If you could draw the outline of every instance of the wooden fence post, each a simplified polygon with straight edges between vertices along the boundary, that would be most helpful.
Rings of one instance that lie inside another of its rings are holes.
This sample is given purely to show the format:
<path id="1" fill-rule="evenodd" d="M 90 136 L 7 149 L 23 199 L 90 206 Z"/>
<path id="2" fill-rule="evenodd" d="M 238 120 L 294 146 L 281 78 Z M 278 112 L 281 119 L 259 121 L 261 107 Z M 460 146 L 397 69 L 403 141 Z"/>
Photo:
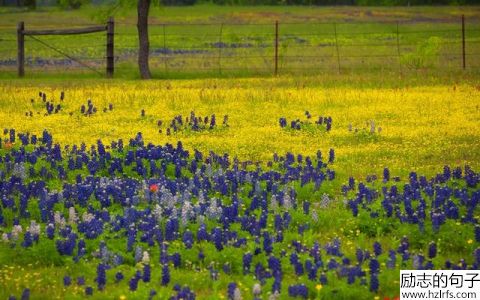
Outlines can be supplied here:
<path id="1" fill-rule="evenodd" d="M 278 47 L 279 43 L 278 28 L 278 21 L 279 20 L 275 21 L 275 47 L 274 68 L 274 74 L 277 75 L 278 73 Z"/>
<path id="2" fill-rule="evenodd" d="M 222 50 L 223 45 L 222 42 L 223 28 L 223 24 L 222 22 L 220 26 L 219 39 L 219 43 L 218 47 L 219 51 L 218 58 L 218 63 L 219 73 L 221 76 L 222 72 L 222 64 L 221 66 Z"/>
<path id="3" fill-rule="evenodd" d="M 106 55 L 106 60 L 107 58 L 106 67 L 106 74 L 107 78 L 112 78 L 114 73 L 114 21 L 113 17 L 110 17 L 107 23 L 107 34 Z"/>
<path id="4" fill-rule="evenodd" d="M 466 60 L 465 43 L 465 18 L 463 14 L 462 17 L 462 56 L 463 68 L 465 71 L 466 67 Z"/>
<path id="5" fill-rule="evenodd" d="M 24 32 L 24 22 L 19 22 L 17 26 L 17 58 L 18 76 L 23 78 L 24 74 L 25 52 L 25 48 L 24 37 L 25 37 Z"/>
<path id="6" fill-rule="evenodd" d="M 397 21 L 396 24 L 396 40 L 397 52 L 399 68 L 401 71 L 402 66 L 401 57 L 400 48 L 400 44 L 399 27 L 399 21 Z"/>
<path id="7" fill-rule="evenodd" d="M 164 62 L 165 74 L 168 74 L 168 64 L 167 59 L 168 59 L 166 43 L 166 31 L 165 24 L 163 24 L 163 46 Z"/>
<path id="8" fill-rule="evenodd" d="M 341 73 L 340 57 L 339 52 L 339 48 L 337 34 L 337 25 L 338 24 L 334 23 L 334 29 L 335 43 L 336 53 L 337 59 L 338 73 Z"/>

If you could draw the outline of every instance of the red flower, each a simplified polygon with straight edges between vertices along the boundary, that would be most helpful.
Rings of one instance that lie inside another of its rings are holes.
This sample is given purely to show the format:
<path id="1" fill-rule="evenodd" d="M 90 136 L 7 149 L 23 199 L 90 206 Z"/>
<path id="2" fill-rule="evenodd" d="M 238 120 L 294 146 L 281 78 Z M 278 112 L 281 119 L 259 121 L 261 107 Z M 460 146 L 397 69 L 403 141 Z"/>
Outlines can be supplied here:
<path id="1" fill-rule="evenodd" d="M 150 192 L 155 193 L 158 191 L 158 185 L 156 184 L 152 184 L 151 186 L 150 184 L 149 190 L 150 188 Z"/>

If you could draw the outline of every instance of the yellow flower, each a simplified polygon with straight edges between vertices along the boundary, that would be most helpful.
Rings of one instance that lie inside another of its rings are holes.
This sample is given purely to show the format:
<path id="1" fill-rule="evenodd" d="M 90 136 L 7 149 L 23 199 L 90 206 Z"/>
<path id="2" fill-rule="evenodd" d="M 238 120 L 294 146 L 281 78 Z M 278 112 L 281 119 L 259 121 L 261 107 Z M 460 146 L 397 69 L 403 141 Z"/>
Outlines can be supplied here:
<path id="1" fill-rule="evenodd" d="M 470 238 L 467 242 L 468 244 L 472 244 L 473 242 L 472 238 L 471 240 Z"/>
<path id="2" fill-rule="evenodd" d="M 122 300 L 126 300 L 127 299 L 125 295 L 121 295 L 119 299 Z"/>
<path id="3" fill-rule="evenodd" d="M 317 291 L 319 291 L 324 287 L 320 284 L 317 284 L 315 287 Z"/>

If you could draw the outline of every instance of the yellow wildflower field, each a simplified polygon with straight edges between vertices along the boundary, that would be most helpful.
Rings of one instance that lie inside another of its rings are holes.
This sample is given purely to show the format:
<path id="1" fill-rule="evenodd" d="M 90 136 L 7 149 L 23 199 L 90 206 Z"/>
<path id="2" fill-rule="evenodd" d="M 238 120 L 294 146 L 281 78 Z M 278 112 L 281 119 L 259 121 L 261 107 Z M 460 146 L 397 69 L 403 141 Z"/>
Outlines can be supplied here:
<path id="1" fill-rule="evenodd" d="M 146 142 L 162 143 L 182 141 L 186 149 L 228 153 L 243 160 L 266 161 L 275 152 L 282 154 L 288 151 L 297 154 L 313 155 L 320 149 L 325 157 L 331 147 L 336 151 L 336 169 L 340 176 L 361 176 L 379 172 L 388 166 L 394 173 L 401 174 L 414 170 L 430 174 L 440 171 L 444 164 L 480 166 L 480 87 L 471 84 L 419 86 L 395 88 L 367 87 L 321 87 L 288 77 L 279 78 L 217 79 L 135 82 L 131 81 L 84 81 L 80 83 L 50 82 L 41 84 L 17 81 L 13 85 L 6 82 L 0 83 L 0 127 L 14 128 L 19 132 L 41 133 L 43 129 L 49 130 L 60 144 L 94 144 L 99 137 L 106 143 L 121 138 L 127 140 L 141 131 Z M 219 124 L 226 114 L 229 126 L 200 132 L 179 132 L 167 136 L 164 129 L 159 133 L 158 121 L 168 124 L 175 115 L 189 116 L 191 111 L 201 116 L 216 114 Z M 310 130 L 294 130 L 279 127 L 279 118 L 306 120 L 305 111 L 309 111 L 313 120 L 319 116 L 332 116 L 332 131 L 318 130 L 313 125 Z M 38 96 L 40 91 L 47 93 L 47 99 L 62 107 L 59 113 L 45 116 L 45 104 Z M 81 114 L 81 106 L 86 104 L 90 98 L 98 112 L 88 117 Z M 65 91 L 65 100 L 59 100 L 61 91 Z M 375 134 L 370 133 L 372 121 L 375 125 Z M 111 103 L 114 110 L 104 112 Z M 143 108 L 145 116 L 140 115 Z M 32 117 L 25 115 L 31 112 Z"/>

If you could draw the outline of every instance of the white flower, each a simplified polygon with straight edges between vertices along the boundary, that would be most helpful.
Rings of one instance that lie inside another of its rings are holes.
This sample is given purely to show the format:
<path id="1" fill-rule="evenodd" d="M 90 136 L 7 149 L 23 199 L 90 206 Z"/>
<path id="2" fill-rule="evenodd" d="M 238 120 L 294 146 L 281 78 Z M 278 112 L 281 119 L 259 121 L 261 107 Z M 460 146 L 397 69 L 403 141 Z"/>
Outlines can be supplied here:
<path id="1" fill-rule="evenodd" d="M 82 216 L 82 219 L 83 221 L 88 223 L 89 222 L 95 218 L 93 214 L 85 212 L 84 212 Z"/>
<path id="2" fill-rule="evenodd" d="M 12 231 L 12 240 L 17 240 L 19 236 L 23 231 L 22 226 L 20 225 L 14 225 Z"/>
<path id="3" fill-rule="evenodd" d="M 280 298 L 280 295 L 278 291 L 276 291 L 271 295 L 270 295 L 268 299 L 271 300 L 276 300 Z"/>
<path id="4" fill-rule="evenodd" d="M 321 198 L 320 205 L 321 208 L 325 208 L 329 206 L 328 205 L 332 202 L 328 195 L 324 193 Z"/>
<path id="5" fill-rule="evenodd" d="M 158 223 L 159 222 L 160 222 L 162 218 L 162 215 L 163 211 L 161 206 L 157 204 L 156 203 L 154 210 L 153 209 L 153 214 L 155 217 Z"/>
<path id="6" fill-rule="evenodd" d="M 277 211 L 278 207 L 279 207 L 279 203 L 278 202 L 275 194 L 272 194 L 271 198 L 271 202 L 270 206 L 273 211 Z"/>
<path id="7" fill-rule="evenodd" d="M 193 210 L 191 203 L 189 201 L 185 201 L 183 206 L 182 209 L 181 213 L 182 225 L 185 226 L 187 225 L 190 218 L 192 216 Z"/>
<path id="8" fill-rule="evenodd" d="M 235 287 L 233 298 L 235 300 L 241 300 L 243 299 L 241 295 L 240 289 L 237 287 L 236 289 Z"/>
<path id="9" fill-rule="evenodd" d="M 373 133 L 371 134 L 375 133 L 375 123 L 372 119 L 370 122 L 370 133 Z"/>
<path id="10" fill-rule="evenodd" d="M 256 282 L 253 286 L 252 291 L 255 296 L 257 296 L 261 294 L 261 285 L 257 283 Z"/>
<path id="11" fill-rule="evenodd" d="M 312 220 L 316 223 L 318 222 L 318 215 L 316 210 L 312 210 L 311 212 L 311 216 Z"/>
<path id="12" fill-rule="evenodd" d="M 2 236 L 2 241 L 6 243 L 10 241 L 9 240 L 7 233 L 3 233 Z"/>
<path id="13" fill-rule="evenodd" d="M 65 219 L 63 217 L 59 211 L 56 211 L 54 215 L 54 221 L 57 226 L 61 228 L 65 227 L 66 223 Z"/>
<path id="14" fill-rule="evenodd" d="M 12 173 L 12 175 L 13 175 L 22 179 L 25 180 L 27 177 L 25 165 L 24 163 L 15 163 Z"/>
<path id="15" fill-rule="evenodd" d="M 150 262 L 150 257 L 148 252 L 146 251 L 143 252 L 142 263 L 145 264 L 149 264 Z"/>
<path id="16" fill-rule="evenodd" d="M 256 181 L 255 184 L 254 188 L 255 194 L 260 195 L 262 193 L 262 189 L 259 181 Z"/>
<path id="17" fill-rule="evenodd" d="M 74 207 L 73 206 L 69 208 L 69 219 L 68 223 L 71 225 L 75 224 L 78 220 L 78 216 L 77 215 Z"/>
<path id="18" fill-rule="evenodd" d="M 288 210 L 292 208 L 293 207 L 292 200 L 288 192 L 287 191 L 284 195 L 283 201 L 283 205 L 286 210 Z"/>
<path id="19" fill-rule="evenodd" d="M 32 236 L 38 236 L 40 235 L 40 231 L 41 229 L 39 224 L 37 224 L 35 220 L 31 220 L 31 223 L 29 228 L 28 229 L 28 230 Z"/>
<path id="20" fill-rule="evenodd" d="M 215 198 L 212 198 L 211 201 L 210 205 L 207 210 L 207 216 L 210 218 L 215 219 L 221 216 L 222 212 L 222 208 L 218 206 L 217 207 L 217 202 Z"/>

